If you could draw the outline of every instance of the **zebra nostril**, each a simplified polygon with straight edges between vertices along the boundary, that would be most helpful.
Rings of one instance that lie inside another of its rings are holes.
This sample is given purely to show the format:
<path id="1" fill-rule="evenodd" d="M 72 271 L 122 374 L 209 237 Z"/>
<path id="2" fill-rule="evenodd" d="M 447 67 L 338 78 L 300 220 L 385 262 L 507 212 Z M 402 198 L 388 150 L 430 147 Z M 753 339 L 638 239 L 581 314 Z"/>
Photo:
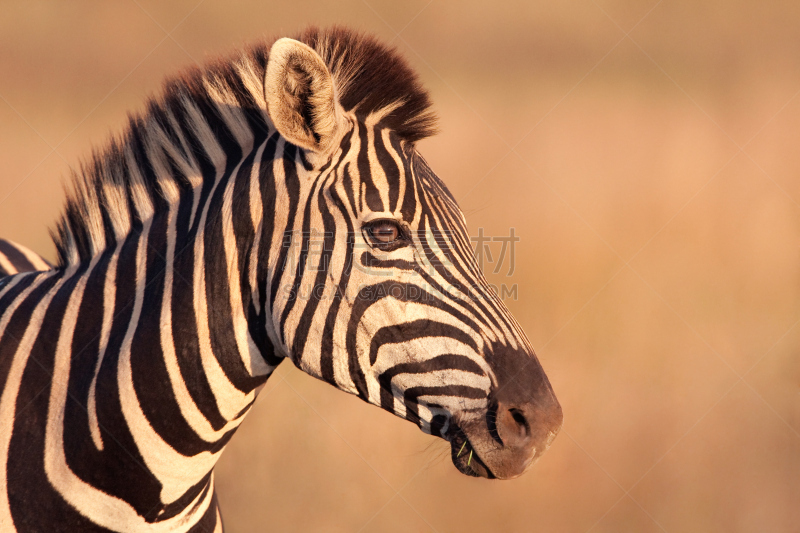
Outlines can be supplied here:
<path id="1" fill-rule="evenodd" d="M 532 428 L 524 410 L 516 406 L 512 407 L 499 403 L 497 413 L 496 429 L 504 445 L 514 447 L 523 447 L 528 445 L 530 441 Z"/>
<path id="2" fill-rule="evenodd" d="M 528 421 L 519 409 L 509 409 L 511 416 L 520 428 L 524 429 L 526 433 L 530 430 L 530 426 L 528 426 Z"/>
<path id="3" fill-rule="evenodd" d="M 528 436 L 530 433 L 530 427 L 528 422 L 522 411 L 514 408 L 508 410 L 513 420 L 517 426 L 517 430 L 521 436 Z"/>

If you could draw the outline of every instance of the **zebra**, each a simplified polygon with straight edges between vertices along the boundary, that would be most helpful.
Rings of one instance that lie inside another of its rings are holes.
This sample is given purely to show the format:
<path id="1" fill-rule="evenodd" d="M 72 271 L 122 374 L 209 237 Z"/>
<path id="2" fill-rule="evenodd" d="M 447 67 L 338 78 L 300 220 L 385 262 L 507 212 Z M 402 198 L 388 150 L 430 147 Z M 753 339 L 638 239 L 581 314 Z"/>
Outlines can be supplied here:
<path id="1" fill-rule="evenodd" d="M 0 239 L 0 278 L 21 272 L 50 270 L 52 266 L 48 261 L 29 249 L 15 242 L 4 239 Z"/>
<path id="2" fill-rule="evenodd" d="M 0 531 L 222 531 L 222 522 L 214 490 L 214 465 L 272 372 L 287 357 L 301 370 L 417 425 L 423 432 L 448 440 L 453 464 L 462 474 L 503 480 L 521 475 L 549 446 L 562 425 L 562 409 L 526 335 L 483 276 L 473 254 L 465 220 L 453 196 L 416 150 L 416 142 L 436 132 L 430 97 L 402 56 L 371 36 L 340 27 L 310 28 L 293 37 L 261 42 L 168 80 L 157 97 L 71 177 L 66 206 L 52 233 L 58 255 L 56 268 L 2 277 L 0 289 Z"/>

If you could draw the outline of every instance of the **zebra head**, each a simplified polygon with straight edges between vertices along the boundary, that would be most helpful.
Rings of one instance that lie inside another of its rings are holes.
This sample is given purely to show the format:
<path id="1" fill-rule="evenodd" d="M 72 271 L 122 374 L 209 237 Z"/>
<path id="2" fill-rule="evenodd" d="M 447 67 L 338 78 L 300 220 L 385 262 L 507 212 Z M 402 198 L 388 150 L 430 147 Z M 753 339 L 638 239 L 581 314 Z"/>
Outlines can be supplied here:
<path id="1" fill-rule="evenodd" d="M 562 424 L 562 410 L 525 334 L 487 282 L 474 257 L 464 216 L 450 192 L 418 153 L 414 142 L 432 132 L 433 119 L 427 95 L 419 86 L 416 77 L 398 56 L 370 39 L 351 34 L 310 30 L 300 40 L 280 39 L 271 48 L 265 74 L 265 95 L 270 119 L 284 140 L 299 148 L 296 184 L 285 191 L 298 198 L 296 212 L 282 215 L 287 232 L 272 241 L 272 255 L 281 258 L 271 272 L 269 339 L 302 370 L 418 425 L 424 431 L 449 440 L 453 462 L 463 474 L 510 479 L 521 474 L 547 449 Z"/>

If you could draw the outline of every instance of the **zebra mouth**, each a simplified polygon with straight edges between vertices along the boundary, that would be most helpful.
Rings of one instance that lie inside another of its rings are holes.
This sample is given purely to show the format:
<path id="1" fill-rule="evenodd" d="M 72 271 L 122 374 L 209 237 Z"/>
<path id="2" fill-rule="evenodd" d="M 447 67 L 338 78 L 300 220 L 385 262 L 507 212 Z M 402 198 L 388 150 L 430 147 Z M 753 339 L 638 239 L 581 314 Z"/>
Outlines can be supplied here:
<path id="1" fill-rule="evenodd" d="M 451 458 L 455 467 L 463 474 L 474 477 L 481 477 L 489 479 L 493 479 L 496 477 L 478 455 L 469 440 L 462 431 L 460 431 L 450 440 L 451 448 Z"/>

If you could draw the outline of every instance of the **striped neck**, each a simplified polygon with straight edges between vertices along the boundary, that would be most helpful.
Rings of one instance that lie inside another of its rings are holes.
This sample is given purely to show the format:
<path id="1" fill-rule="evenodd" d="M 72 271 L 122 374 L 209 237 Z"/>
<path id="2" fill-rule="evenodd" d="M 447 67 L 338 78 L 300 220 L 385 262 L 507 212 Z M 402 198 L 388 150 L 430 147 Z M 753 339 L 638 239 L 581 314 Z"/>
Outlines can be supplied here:
<path id="1" fill-rule="evenodd" d="M 273 169 L 280 168 L 283 175 L 295 173 L 297 151 L 274 135 L 254 139 L 253 147 L 214 167 L 214 175 L 200 187 L 182 192 L 170 201 L 154 206 L 153 215 L 117 243 L 114 248 L 61 272 L 63 287 L 71 287 L 70 307 L 76 301 L 75 328 L 71 338 L 62 341 L 67 346 L 87 348 L 73 351 L 72 361 L 60 360 L 69 373 L 90 377 L 87 389 L 79 391 L 79 400 L 86 405 L 88 438 L 82 440 L 80 455 L 94 457 L 79 468 L 124 476 L 137 469 L 115 472 L 117 459 L 133 449 L 152 477 L 135 481 L 141 504 L 136 506 L 137 513 L 153 512 L 147 519 L 183 516 L 189 506 L 198 506 L 213 496 L 211 472 L 223 449 L 255 399 L 258 388 L 281 360 L 267 334 L 270 329 L 263 291 L 274 265 L 260 265 L 265 259 L 258 246 L 273 230 L 263 198 L 276 198 Z M 271 209 L 284 210 L 288 207 L 280 203 Z M 119 402 L 119 411 L 107 407 Z"/>

